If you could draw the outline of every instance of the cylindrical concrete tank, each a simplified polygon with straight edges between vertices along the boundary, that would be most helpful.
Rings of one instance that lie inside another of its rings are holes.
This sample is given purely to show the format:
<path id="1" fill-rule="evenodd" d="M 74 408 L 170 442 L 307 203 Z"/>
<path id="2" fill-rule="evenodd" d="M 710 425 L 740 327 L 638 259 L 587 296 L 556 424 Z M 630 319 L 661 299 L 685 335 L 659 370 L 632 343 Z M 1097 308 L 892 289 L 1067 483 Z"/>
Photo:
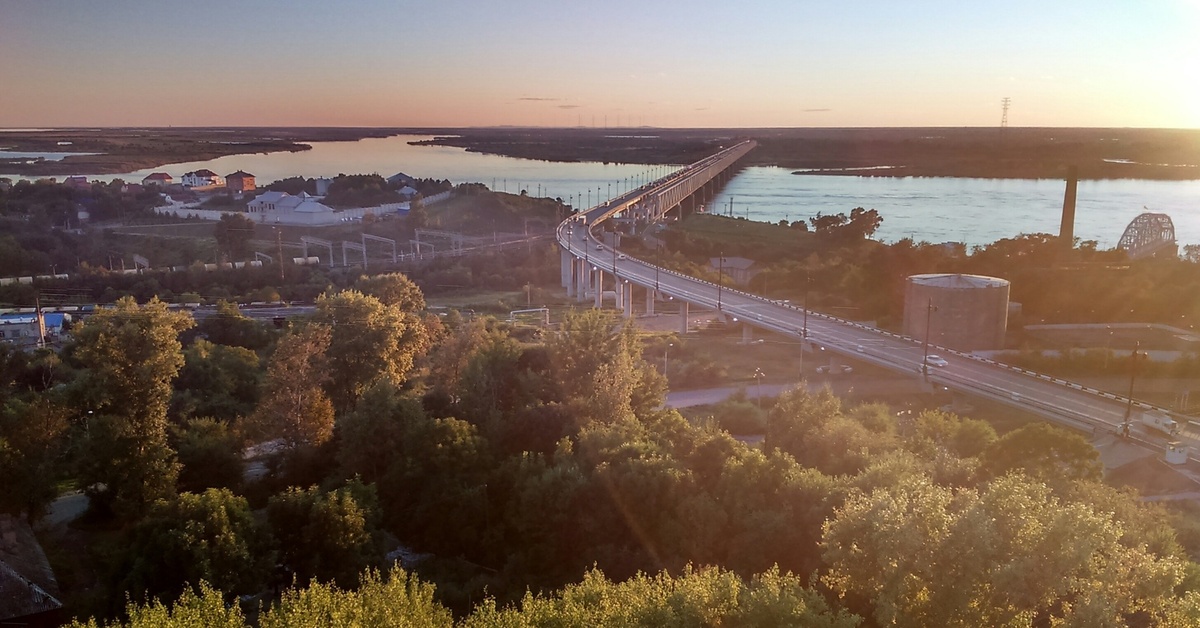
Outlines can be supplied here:
<path id="1" fill-rule="evenodd" d="M 963 351 L 1003 349 L 1006 330 L 1010 284 L 1007 280 L 987 276 L 956 274 L 924 274 L 911 276 L 907 280 L 903 327 L 905 334 L 918 340 L 925 341 L 927 328 L 930 346 L 943 346 Z"/>

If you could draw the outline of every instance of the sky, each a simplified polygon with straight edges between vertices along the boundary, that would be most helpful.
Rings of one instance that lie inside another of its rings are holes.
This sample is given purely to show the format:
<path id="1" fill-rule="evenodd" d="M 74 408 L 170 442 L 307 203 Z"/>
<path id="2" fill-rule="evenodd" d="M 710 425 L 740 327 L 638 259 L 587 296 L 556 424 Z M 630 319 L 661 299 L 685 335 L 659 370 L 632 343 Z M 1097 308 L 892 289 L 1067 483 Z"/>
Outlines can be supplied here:
<path id="1" fill-rule="evenodd" d="M 402 126 L 791 127 L 998 126 L 1004 97 L 1010 98 L 1009 126 L 1200 128 L 1200 0 L 1006 0 L 689 0 L 0 0 L 0 128 L 83 126 Z"/>

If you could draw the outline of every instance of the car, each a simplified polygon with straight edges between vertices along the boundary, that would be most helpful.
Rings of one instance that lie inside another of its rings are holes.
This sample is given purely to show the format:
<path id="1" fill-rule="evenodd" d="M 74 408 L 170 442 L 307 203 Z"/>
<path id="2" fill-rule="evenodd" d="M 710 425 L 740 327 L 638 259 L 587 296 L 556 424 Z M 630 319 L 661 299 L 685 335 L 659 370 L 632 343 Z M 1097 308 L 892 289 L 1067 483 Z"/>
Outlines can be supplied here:
<path id="1" fill-rule="evenodd" d="M 849 374 L 853 373 L 853 368 L 848 365 L 822 365 L 817 367 L 816 372 L 819 374 L 828 374 L 832 375 L 845 374 Z"/>
<path id="2" fill-rule="evenodd" d="M 626 259 L 626 255 L 624 254 L 618 254 L 617 259 L 622 260 Z"/>
<path id="3" fill-rule="evenodd" d="M 864 353 L 865 351 L 865 347 L 861 344 L 856 346 L 856 351 L 859 353 Z"/>
<path id="4" fill-rule="evenodd" d="M 948 366 L 948 362 L 943 358 L 935 354 L 931 354 L 925 357 L 925 364 L 931 366 L 939 367 L 939 368 Z"/>
<path id="5" fill-rule="evenodd" d="M 595 247 L 596 250 L 604 250 L 604 246 L 601 244 L 597 244 Z"/>

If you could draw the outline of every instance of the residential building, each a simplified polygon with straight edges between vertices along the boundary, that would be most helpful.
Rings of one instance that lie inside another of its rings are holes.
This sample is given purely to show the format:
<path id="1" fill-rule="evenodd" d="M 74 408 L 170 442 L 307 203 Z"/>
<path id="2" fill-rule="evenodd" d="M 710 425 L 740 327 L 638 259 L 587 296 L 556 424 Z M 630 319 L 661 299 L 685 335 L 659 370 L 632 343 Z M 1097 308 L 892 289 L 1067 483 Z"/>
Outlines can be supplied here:
<path id="1" fill-rule="evenodd" d="M 240 170 L 225 177 L 227 189 L 231 192 L 240 193 L 256 190 L 255 176 Z"/>
<path id="2" fill-rule="evenodd" d="M 162 172 L 155 172 L 142 179 L 142 185 L 148 187 L 153 185 L 157 185 L 165 188 L 173 183 L 173 178 L 170 174 Z"/>
<path id="3" fill-rule="evenodd" d="M 86 176 L 69 176 L 64 181 L 64 185 L 75 189 L 88 190 L 92 187 L 87 180 Z"/>
<path id="4" fill-rule="evenodd" d="M 406 185 L 397 191 L 401 198 L 406 200 L 410 200 L 414 198 L 420 194 L 415 188 Z"/>
<path id="5" fill-rule="evenodd" d="M 187 188 L 209 188 L 223 185 L 222 178 L 213 171 L 206 169 L 202 169 L 197 171 L 185 173 L 181 179 L 182 185 Z"/>
<path id="6" fill-rule="evenodd" d="M 65 313 L 45 313 L 40 316 L 35 313 L 0 314 L 0 342 L 5 342 L 23 348 L 34 348 L 41 346 L 43 339 L 50 342 L 56 342 L 61 335 L 64 323 L 71 320 L 70 315 Z"/>
<path id="7" fill-rule="evenodd" d="M 397 173 L 385 179 L 390 186 L 397 188 L 405 186 L 410 186 L 416 183 L 416 179 L 403 173 Z"/>

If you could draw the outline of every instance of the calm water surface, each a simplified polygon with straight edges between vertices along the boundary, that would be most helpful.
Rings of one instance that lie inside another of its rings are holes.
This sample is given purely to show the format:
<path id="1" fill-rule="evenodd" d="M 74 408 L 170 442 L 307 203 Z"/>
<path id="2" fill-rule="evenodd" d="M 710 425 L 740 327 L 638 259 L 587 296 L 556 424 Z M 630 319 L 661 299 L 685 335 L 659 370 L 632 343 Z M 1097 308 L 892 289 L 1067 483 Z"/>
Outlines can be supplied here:
<path id="1" fill-rule="evenodd" d="M 739 173 L 708 206 L 713 213 L 727 211 L 732 197 L 734 214 L 758 221 L 798 220 L 821 214 L 847 212 L 857 206 L 878 210 L 885 220 L 875 237 L 890 242 L 907 237 L 930 242 L 957 241 L 976 246 L 1023 233 L 1058 232 L 1065 183 L 1059 180 L 860 177 L 792 174 L 789 169 L 753 166 Z M 653 167 L 635 164 L 557 163 L 478 154 L 452 147 L 408 145 L 427 136 L 396 136 L 348 142 L 316 142 L 308 152 L 229 156 L 207 161 L 176 164 L 118 175 L 89 175 L 89 179 L 138 181 L 153 171 L 166 171 L 177 179 L 185 172 L 206 168 L 223 175 L 240 169 L 255 174 L 261 184 L 293 176 L 313 177 L 376 172 L 386 177 L 399 171 L 418 178 L 448 179 L 454 183 L 479 182 L 500 191 L 539 193 L 584 206 L 625 190 L 628 183 L 647 176 Z M 1101 248 L 1115 247 L 1128 222 L 1146 209 L 1171 215 L 1180 244 L 1200 244 L 1200 181 L 1109 180 L 1079 182 L 1075 234 L 1084 240 L 1096 240 Z"/>

